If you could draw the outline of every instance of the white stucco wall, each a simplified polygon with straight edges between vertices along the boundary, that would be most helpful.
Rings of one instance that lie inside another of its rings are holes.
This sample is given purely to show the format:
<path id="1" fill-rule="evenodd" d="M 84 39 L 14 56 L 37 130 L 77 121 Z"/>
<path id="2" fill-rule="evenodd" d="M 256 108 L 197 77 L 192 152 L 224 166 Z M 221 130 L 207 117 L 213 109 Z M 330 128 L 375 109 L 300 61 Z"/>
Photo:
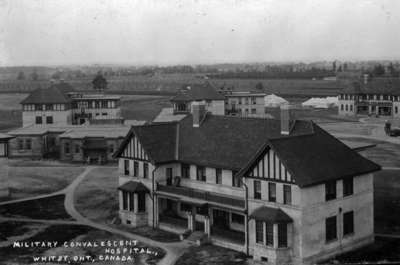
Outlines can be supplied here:
<path id="1" fill-rule="evenodd" d="M 71 124 L 71 112 L 70 110 L 67 110 L 63 111 L 23 111 L 22 114 L 23 127 L 29 126 L 35 124 L 36 119 L 37 115 L 42 117 L 42 123 L 41 125 L 47 126 L 46 122 L 46 118 L 47 116 L 51 116 L 53 117 L 53 121 L 52 125 L 59 126 L 64 126 L 70 124 Z"/>

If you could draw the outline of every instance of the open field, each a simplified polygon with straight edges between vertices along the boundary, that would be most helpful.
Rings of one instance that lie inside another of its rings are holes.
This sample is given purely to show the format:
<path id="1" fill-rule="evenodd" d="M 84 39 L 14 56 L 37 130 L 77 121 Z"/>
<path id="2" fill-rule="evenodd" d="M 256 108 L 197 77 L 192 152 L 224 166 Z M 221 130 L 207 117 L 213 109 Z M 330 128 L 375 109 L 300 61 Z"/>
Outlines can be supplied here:
<path id="1" fill-rule="evenodd" d="M 51 162 L 46 166 L 23 166 L 23 161 L 20 166 L 17 161 L 13 161 L 9 167 L 8 182 L 9 188 L 10 186 L 11 199 L 18 199 L 54 192 L 62 189 L 68 186 L 79 174 L 83 172 L 83 167 L 61 166 L 51 166 Z M 44 160 L 42 164 L 46 163 Z"/>
<path id="2" fill-rule="evenodd" d="M 4 226 L 8 228 L 8 234 L 0 239 L 0 264 L 93 264 L 97 265 L 104 264 L 127 264 L 127 262 L 111 261 L 101 261 L 101 254 L 104 258 L 106 254 L 106 246 L 101 246 L 101 242 L 127 240 L 125 238 L 85 226 L 79 225 L 49 225 L 13 222 L 0 223 L 0 227 Z M 134 253 L 130 255 L 134 261 L 128 264 L 140 265 L 145 264 L 154 264 L 165 255 L 164 250 L 158 248 L 148 247 L 138 242 L 126 247 Z M 14 248 L 11 243 L 17 240 L 31 242 L 56 242 L 57 246 L 45 247 L 26 247 Z M 34 262 L 33 257 L 44 257 L 46 256 L 68 256 L 65 260 L 53 263 L 45 262 Z M 86 242 L 97 243 L 99 246 L 95 247 L 72 246 L 79 242 Z M 74 262 L 74 256 L 89 256 L 85 261 Z M 150 254 L 138 254 L 134 252 L 148 249 Z M 65 242 L 68 247 L 64 247 Z"/>

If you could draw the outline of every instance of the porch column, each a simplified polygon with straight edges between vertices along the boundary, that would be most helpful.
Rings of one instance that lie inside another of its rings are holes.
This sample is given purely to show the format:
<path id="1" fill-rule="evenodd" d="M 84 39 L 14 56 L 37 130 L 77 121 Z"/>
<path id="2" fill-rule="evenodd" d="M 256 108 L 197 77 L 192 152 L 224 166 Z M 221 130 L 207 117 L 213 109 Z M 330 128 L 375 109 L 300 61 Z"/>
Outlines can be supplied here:
<path id="1" fill-rule="evenodd" d="M 154 210 L 153 214 L 154 222 L 154 226 L 157 227 L 159 226 L 159 199 L 156 195 L 152 195 L 155 197 L 153 198 L 155 201 Z"/>
<path id="2" fill-rule="evenodd" d="M 288 247 L 292 247 L 293 243 L 293 234 L 294 226 L 293 228 L 294 224 L 292 223 L 288 223 L 287 226 L 287 243 Z"/>
<path id="3" fill-rule="evenodd" d="M 245 247 L 247 250 L 248 243 L 249 245 L 248 238 L 248 234 L 247 236 L 248 230 L 248 216 L 247 213 L 244 217 L 245 219 L 245 223 L 244 221 L 245 227 Z M 266 229 L 264 228 L 263 230 L 265 231 Z M 265 238 L 265 234 L 263 237 Z"/>
<path id="4" fill-rule="evenodd" d="M 273 246 L 274 248 L 278 248 L 278 225 L 279 224 L 275 223 L 273 225 Z"/>
<path id="5" fill-rule="evenodd" d="M 188 212 L 188 219 L 187 217 L 188 223 L 188 228 L 190 231 L 194 231 L 194 215 L 190 212 Z"/>
<path id="6" fill-rule="evenodd" d="M 369 105 L 368 108 L 368 114 L 372 114 L 372 105 Z"/>
<path id="7" fill-rule="evenodd" d="M 207 234 L 208 237 L 210 237 L 210 220 L 208 216 L 205 216 L 204 219 L 204 233 Z"/>
<path id="8" fill-rule="evenodd" d="M 133 193 L 134 195 L 134 212 L 135 214 L 138 213 L 138 197 L 137 193 Z"/>

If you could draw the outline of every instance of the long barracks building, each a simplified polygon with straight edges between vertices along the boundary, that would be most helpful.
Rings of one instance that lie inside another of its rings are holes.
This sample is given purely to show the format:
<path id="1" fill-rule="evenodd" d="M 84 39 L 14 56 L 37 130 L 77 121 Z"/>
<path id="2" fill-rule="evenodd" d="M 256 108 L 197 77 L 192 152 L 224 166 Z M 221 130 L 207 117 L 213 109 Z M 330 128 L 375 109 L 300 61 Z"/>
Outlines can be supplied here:
<path id="1" fill-rule="evenodd" d="M 368 160 L 310 121 L 290 120 L 290 109 L 284 109 L 280 120 L 270 119 L 242 118 L 207 114 L 204 104 L 194 102 L 191 106 L 192 113 L 179 121 L 138 126 L 133 126 L 115 154 L 119 161 L 119 215 L 124 224 L 135 226 L 152 226 L 186 235 L 197 236 L 200 240 L 244 252 L 258 260 L 268 261 L 274 264 L 294 263 L 299 264 L 317 262 L 335 255 L 373 242 L 373 172 L 380 170 L 380 166 Z"/>

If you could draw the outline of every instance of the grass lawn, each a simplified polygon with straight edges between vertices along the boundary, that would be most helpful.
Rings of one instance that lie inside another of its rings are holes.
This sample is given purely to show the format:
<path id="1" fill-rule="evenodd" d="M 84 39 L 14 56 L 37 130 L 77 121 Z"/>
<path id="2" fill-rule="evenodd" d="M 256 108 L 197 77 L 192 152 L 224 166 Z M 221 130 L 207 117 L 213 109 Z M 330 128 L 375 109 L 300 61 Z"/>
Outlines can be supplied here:
<path id="1" fill-rule="evenodd" d="M 232 250 L 212 245 L 204 245 L 199 247 L 195 246 L 189 248 L 177 261 L 174 265 L 190 265 L 194 264 L 201 265 L 243 265 L 247 264 L 247 258 L 245 254 Z"/>
<path id="2" fill-rule="evenodd" d="M 51 161 L 44 165 L 25 166 L 23 161 L 19 167 L 17 162 L 12 161 L 10 167 L 9 166 L 8 182 L 11 194 L 11 199 L 16 199 L 29 197 L 54 192 L 62 189 L 68 186 L 78 175 L 84 171 L 84 167 L 70 166 L 51 166 Z M 39 162 L 43 164 L 47 162 Z"/>
<path id="3" fill-rule="evenodd" d="M 400 262 L 400 239 L 394 239 L 382 238 L 376 237 L 374 243 L 370 245 L 357 250 L 346 253 L 338 256 L 324 263 L 325 264 L 342 264 L 347 263 L 368 264 L 394 262 Z"/>
<path id="4" fill-rule="evenodd" d="M 43 219 L 56 220 L 54 219 L 63 220 L 74 220 L 66 211 L 64 207 L 64 203 L 65 195 L 55 195 L 57 196 L 48 197 L 40 199 L 30 201 L 26 201 L 3 205 L 0 205 L 0 215 L 7 217 L 18 217 L 38 219 Z"/>
<path id="5" fill-rule="evenodd" d="M 91 171 L 79 185 L 75 192 L 75 207 L 82 215 L 92 220 L 97 222 L 109 224 L 112 220 L 118 216 L 118 194 L 117 190 L 118 186 L 118 176 L 117 167 L 113 168 L 106 167 L 102 168 L 97 168 Z"/>
<path id="6" fill-rule="evenodd" d="M 103 241 L 113 241 L 127 240 L 125 238 L 85 226 L 77 225 L 52 225 L 50 226 L 44 226 L 40 231 L 23 238 L 24 242 L 57 242 L 57 246 L 47 247 L 28 247 L 14 248 L 11 244 L 15 239 L 10 236 L 0 239 L 0 264 L 38 264 L 33 261 L 33 256 L 52 256 L 67 255 L 71 262 L 57 262 L 57 264 L 125 264 L 127 262 L 111 262 L 99 261 L 100 255 L 105 255 L 106 247 L 101 246 L 95 247 L 86 247 L 80 246 L 76 247 L 72 247 L 71 243 L 82 242 L 99 243 Z M 149 249 L 152 254 L 131 254 L 135 262 L 130 264 L 154 264 L 162 258 L 165 254 L 164 250 L 157 248 L 148 247 L 138 242 L 137 245 L 128 246 L 128 249 L 138 248 Z M 94 260 L 87 262 L 72 262 L 72 258 L 76 255 L 81 256 L 89 256 Z M 8 228 L 16 230 L 20 226 L 25 227 L 33 224 L 15 222 L 11 224 L 6 224 Z M 16 232 L 12 231 L 11 234 L 21 234 L 21 230 Z M 64 246 L 64 242 L 67 242 L 67 247 Z"/>
<path id="7" fill-rule="evenodd" d="M 171 107 L 170 101 L 170 97 L 150 97 L 152 98 L 136 99 L 128 99 L 122 101 L 121 110 L 122 115 L 125 119 L 138 120 L 145 120 L 150 121 L 154 119 L 158 115 L 162 108 Z"/>

